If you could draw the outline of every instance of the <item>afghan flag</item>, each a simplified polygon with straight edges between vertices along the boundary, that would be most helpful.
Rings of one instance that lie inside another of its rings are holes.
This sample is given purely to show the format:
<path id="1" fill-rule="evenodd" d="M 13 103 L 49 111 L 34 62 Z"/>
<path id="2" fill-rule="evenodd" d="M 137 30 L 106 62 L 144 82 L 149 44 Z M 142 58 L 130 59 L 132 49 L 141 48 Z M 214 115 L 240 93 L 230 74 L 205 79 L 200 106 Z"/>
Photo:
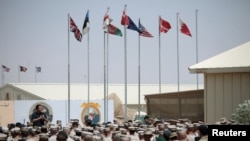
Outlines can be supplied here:
<path id="1" fill-rule="evenodd" d="M 105 29 L 109 30 L 105 32 L 109 32 L 107 33 L 111 34 L 119 36 L 122 36 L 122 33 L 120 29 L 115 26 L 111 24 L 109 24 L 108 28 Z"/>

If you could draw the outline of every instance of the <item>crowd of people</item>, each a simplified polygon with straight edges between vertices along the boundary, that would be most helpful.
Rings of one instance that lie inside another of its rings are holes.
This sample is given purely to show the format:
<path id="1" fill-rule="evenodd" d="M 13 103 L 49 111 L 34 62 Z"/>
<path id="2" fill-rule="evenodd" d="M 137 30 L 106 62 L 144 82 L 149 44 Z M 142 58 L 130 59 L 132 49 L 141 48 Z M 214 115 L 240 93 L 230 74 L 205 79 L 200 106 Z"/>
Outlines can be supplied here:
<path id="1" fill-rule="evenodd" d="M 208 126 L 201 121 L 193 123 L 191 120 L 185 119 L 180 119 L 176 120 L 172 119 L 163 121 L 153 118 L 148 115 L 145 116 L 143 121 L 138 120 L 136 121 L 129 120 L 125 122 L 119 123 L 116 119 L 111 122 L 94 124 L 90 119 L 85 120 L 84 125 L 80 126 L 79 120 L 75 119 L 69 120 L 71 121 L 64 126 L 63 127 L 59 119 L 55 124 L 47 122 L 46 116 L 40 113 L 41 109 L 40 105 L 37 105 L 37 110 L 32 116 L 31 124 L 25 125 L 20 123 L 20 122 L 8 124 L 8 127 L 0 127 L 0 141 L 208 141 Z M 217 124 L 226 124 L 233 123 L 228 121 L 223 117 Z"/>

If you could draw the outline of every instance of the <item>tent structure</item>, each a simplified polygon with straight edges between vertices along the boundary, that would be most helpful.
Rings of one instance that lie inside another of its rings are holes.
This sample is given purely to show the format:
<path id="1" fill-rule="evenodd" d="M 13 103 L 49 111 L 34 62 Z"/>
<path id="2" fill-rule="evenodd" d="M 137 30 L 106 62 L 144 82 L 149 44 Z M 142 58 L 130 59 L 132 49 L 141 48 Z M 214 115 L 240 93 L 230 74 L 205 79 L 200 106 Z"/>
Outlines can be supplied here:
<path id="1" fill-rule="evenodd" d="M 121 101 L 119 97 L 118 98 L 117 94 L 113 93 L 108 96 L 108 100 L 113 100 L 114 102 L 114 118 L 119 122 L 124 122 L 125 120 L 125 110 L 123 109 L 127 108 L 127 116 L 129 120 L 133 120 L 135 116 L 136 112 L 136 110 L 130 109 L 124 106 Z"/>

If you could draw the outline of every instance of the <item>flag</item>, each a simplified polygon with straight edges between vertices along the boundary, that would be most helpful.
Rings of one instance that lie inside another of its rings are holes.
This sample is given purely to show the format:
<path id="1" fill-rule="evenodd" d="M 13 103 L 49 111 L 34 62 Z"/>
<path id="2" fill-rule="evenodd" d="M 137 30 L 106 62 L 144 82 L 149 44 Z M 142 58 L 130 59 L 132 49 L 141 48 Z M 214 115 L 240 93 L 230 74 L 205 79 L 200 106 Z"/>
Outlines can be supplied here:
<path id="1" fill-rule="evenodd" d="M 83 25 L 82 30 L 83 35 L 87 33 L 89 30 L 89 11 L 87 11 Z"/>
<path id="2" fill-rule="evenodd" d="M 115 26 L 111 24 L 109 24 L 108 29 L 108 33 L 119 36 L 122 36 L 122 33 L 120 29 Z M 107 32 L 107 31 L 106 30 L 106 32 Z"/>
<path id="3" fill-rule="evenodd" d="M 5 72 L 9 72 L 10 70 L 10 68 L 9 68 L 4 65 L 2 65 L 2 70 Z"/>
<path id="4" fill-rule="evenodd" d="M 121 21 L 121 25 L 129 25 L 129 18 L 126 14 L 126 11 L 124 9 Z"/>
<path id="5" fill-rule="evenodd" d="M 142 36 L 149 37 L 153 37 L 153 35 L 147 31 L 145 27 L 140 23 L 140 19 L 139 21 L 139 28 L 141 32 L 140 35 Z"/>
<path id="6" fill-rule="evenodd" d="M 41 73 L 41 67 L 36 67 L 36 71 L 37 73 Z"/>
<path id="7" fill-rule="evenodd" d="M 107 10 L 104 16 L 103 21 L 103 29 L 106 29 L 109 24 L 114 20 L 110 18 L 108 12 L 109 14 L 109 8 L 107 8 Z"/>
<path id="8" fill-rule="evenodd" d="M 27 70 L 27 68 L 23 66 L 20 66 L 20 71 L 22 72 L 26 72 Z"/>
<path id="9" fill-rule="evenodd" d="M 141 31 L 140 30 L 129 16 L 127 16 L 125 11 L 124 9 L 123 14 L 121 20 L 121 25 L 127 26 L 127 29 L 134 30 L 138 32 L 140 35 Z"/>
<path id="10" fill-rule="evenodd" d="M 77 41 L 78 40 L 80 43 L 82 39 L 82 35 L 80 31 L 75 23 L 71 17 L 70 18 L 70 31 L 75 33 L 74 34 L 74 35 Z"/>
<path id="11" fill-rule="evenodd" d="M 191 37 L 192 37 L 191 33 L 187 25 L 180 19 L 179 18 L 180 22 L 181 30 L 180 28 L 181 33 L 182 33 Z"/>
<path id="12" fill-rule="evenodd" d="M 171 26 L 169 22 L 165 20 L 160 17 L 160 23 L 159 28 L 160 32 L 162 32 L 167 33 L 169 29 L 170 31 L 171 27 Z"/>
<path id="13" fill-rule="evenodd" d="M 140 35 L 141 33 L 141 31 L 132 20 L 128 15 L 129 23 L 127 27 L 129 29 L 137 31 Z"/>

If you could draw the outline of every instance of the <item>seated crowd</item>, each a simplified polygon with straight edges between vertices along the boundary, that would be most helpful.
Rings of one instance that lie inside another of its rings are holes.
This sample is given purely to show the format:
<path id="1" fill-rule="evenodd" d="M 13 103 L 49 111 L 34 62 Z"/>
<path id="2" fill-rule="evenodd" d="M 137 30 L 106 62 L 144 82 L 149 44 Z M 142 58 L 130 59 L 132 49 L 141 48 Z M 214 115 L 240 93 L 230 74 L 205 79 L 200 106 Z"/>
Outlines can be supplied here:
<path id="1" fill-rule="evenodd" d="M 143 121 L 132 121 L 130 120 L 126 122 L 120 123 L 116 121 L 93 125 L 91 120 L 86 120 L 84 125 L 82 127 L 79 123 L 79 120 L 73 119 L 72 118 L 71 122 L 64 126 L 62 126 L 60 121 L 55 124 L 47 123 L 49 124 L 39 127 L 29 125 L 25 125 L 20 123 L 20 122 L 9 124 L 8 127 L 0 127 L 0 141 L 208 141 L 207 137 L 208 131 L 207 125 L 200 121 L 194 123 L 187 119 L 169 120 L 163 120 L 165 121 L 154 119 L 149 116 L 145 116 Z M 227 121 L 224 117 L 214 124 L 234 124 L 234 121 Z"/>

